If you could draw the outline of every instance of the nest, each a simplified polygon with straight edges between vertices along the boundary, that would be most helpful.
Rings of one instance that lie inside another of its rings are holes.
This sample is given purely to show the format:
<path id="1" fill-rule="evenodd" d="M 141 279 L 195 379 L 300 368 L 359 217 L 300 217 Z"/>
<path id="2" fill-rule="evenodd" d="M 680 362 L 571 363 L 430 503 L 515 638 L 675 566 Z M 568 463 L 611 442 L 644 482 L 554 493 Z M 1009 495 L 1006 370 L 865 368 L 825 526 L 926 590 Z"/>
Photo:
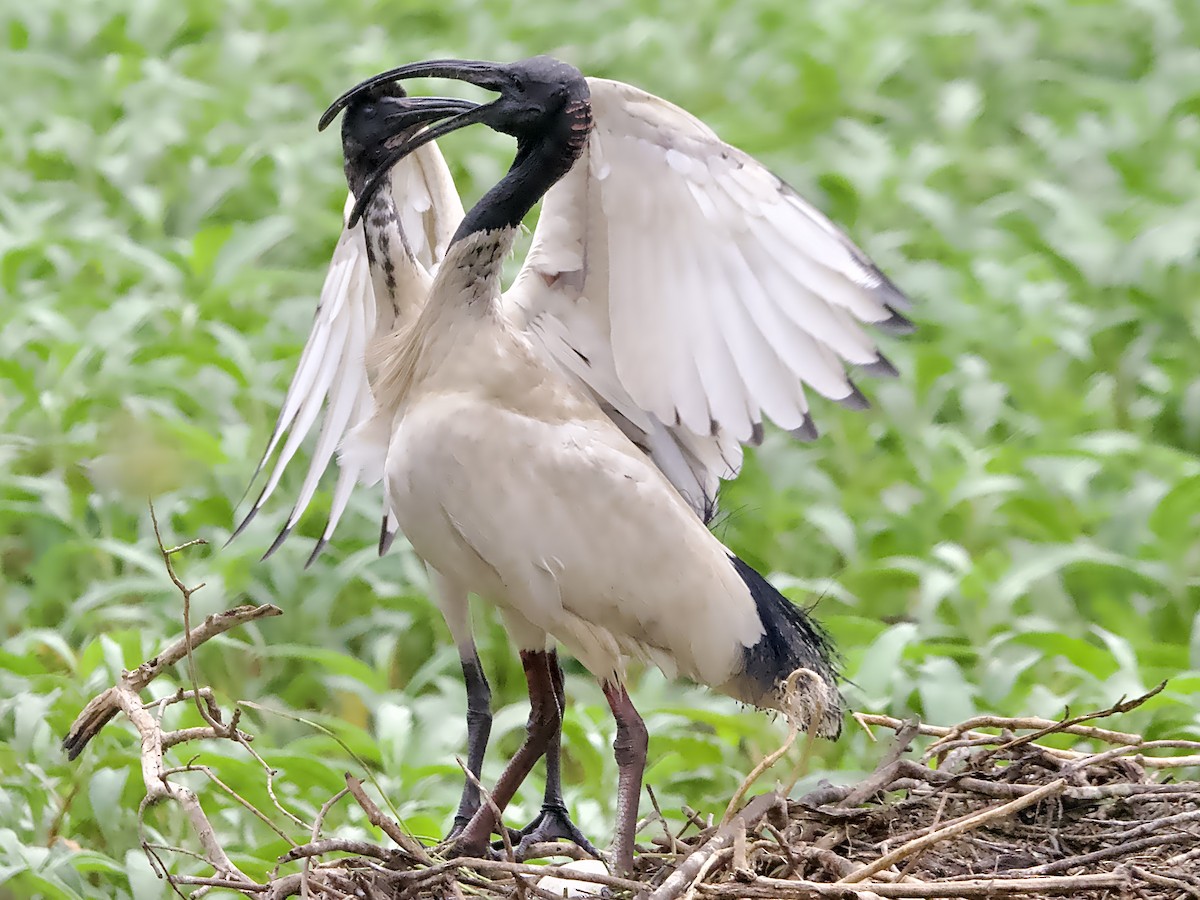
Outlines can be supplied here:
<path id="1" fill-rule="evenodd" d="M 530 864 L 529 859 L 584 856 L 575 845 L 542 844 L 519 863 L 508 844 L 501 859 L 444 858 L 403 831 L 351 775 L 310 824 L 277 810 L 307 829 L 312 839 L 281 857 L 275 875 L 261 883 L 234 866 L 194 792 L 171 778 L 180 771 L 205 771 L 199 766 L 166 767 L 164 750 L 199 738 L 235 740 L 262 763 L 269 787 L 274 773 L 253 749 L 235 717 L 225 722 L 207 689 L 197 686 L 147 705 L 138 695 L 152 680 L 186 658 L 205 641 L 241 624 L 281 613 L 275 606 L 238 607 L 189 627 L 187 611 L 191 594 L 171 569 L 171 556 L 192 543 L 169 549 L 158 543 L 169 574 L 184 597 L 185 636 L 93 699 L 77 718 L 64 744 L 74 759 L 105 724 L 122 712 L 139 732 L 146 807 L 163 801 L 176 803 L 192 827 L 196 848 L 165 848 L 142 842 L 155 870 L 180 893 L 222 887 L 256 898 L 312 897 L 405 900 L 428 897 L 461 899 L 469 893 L 499 900 L 561 900 L 563 883 L 546 881 L 547 876 L 574 879 L 570 893 L 669 900 L 713 898 L 871 898 L 1078 897 L 1200 898 L 1200 782 L 1174 780 L 1175 772 L 1200 766 L 1200 741 L 1152 740 L 1088 723 L 1130 711 L 1163 688 L 1108 709 L 1061 720 L 982 717 L 948 728 L 880 716 L 856 715 L 860 727 L 895 732 L 890 749 L 876 770 L 856 785 L 823 786 L 795 800 L 774 791 L 741 803 L 759 775 L 788 751 L 798 732 L 750 773 L 718 823 L 687 809 L 688 825 L 674 834 L 659 810 L 642 822 L 635 872 L 628 878 L 577 871 L 561 865 Z M 356 802 L 388 839 L 385 843 L 322 837 L 324 819 L 335 803 Z M 169 704 L 195 702 L 207 725 L 165 732 L 161 714 Z M 207 876 L 173 874 L 166 858 L 170 851 L 204 859 L 214 872 Z M 1080 750 L 1050 746 L 1067 736 Z M 910 749 L 920 739 L 923 753 Z"/>

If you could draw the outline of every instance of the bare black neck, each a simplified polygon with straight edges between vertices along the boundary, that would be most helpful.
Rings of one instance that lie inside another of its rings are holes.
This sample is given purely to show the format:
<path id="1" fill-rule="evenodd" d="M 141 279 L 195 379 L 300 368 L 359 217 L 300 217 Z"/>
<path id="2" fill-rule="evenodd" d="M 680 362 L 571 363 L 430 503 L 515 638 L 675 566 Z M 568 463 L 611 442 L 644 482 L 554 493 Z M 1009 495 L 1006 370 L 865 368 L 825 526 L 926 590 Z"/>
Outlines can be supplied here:
<path id="1" fill-rule="evenodd" d="M 533 135 L 518 137 L 518 152 L 509 171 L 466 215 L 452 240 L 457 241 L 473 233 L 517 227 L 536 202 L 569 170 L 585 149 L 591 126 L 591 111 L 589 99 L 585 96 L 569 99 L 558 113 L 548 118 L 545 128 Z"/>

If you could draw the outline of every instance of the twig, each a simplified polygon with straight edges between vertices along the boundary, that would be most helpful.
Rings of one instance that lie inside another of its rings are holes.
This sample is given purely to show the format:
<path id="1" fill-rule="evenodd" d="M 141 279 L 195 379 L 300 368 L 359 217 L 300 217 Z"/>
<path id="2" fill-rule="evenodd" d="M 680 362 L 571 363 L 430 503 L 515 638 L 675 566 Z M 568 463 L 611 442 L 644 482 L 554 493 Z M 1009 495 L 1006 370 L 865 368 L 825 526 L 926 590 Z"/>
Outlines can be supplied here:
<path id="1" fill-rule="evenodd" d="M 1049 724 L 1031 733 L 1013 739 L 995 748 L 994 754 L 1021 746 L 1053 733 L 1060 733 L 1068 729 L 1080 726 L 1082 723 L 1132 711 L 1165 689 L 1167 682 L 1163 681 L 1154 688 L 1140 696 L 1127 701 L 1123 698 L 1106 709 L 1064 719 L 1056 723 Z M 1141 744 L 1141 738 L 1136 736 L 1136 740 L 1132 744 Z"/>
<path id="2" fill-rule="evenodd" d="M 1084 891 L 1120 888 L 1128 884 L 1129 876 L 1125 869 L 1108 873 L 1064 877 L 975 879 L 970 881 L 873 883 L 859 888 L 842 883 L 824 883 L 808 881 L 793 881 L 761 877 L 751 884 L 701 885 L 700 891 L 708 895 L 739 898 L 783 898 L 787 900 L 809 900 L 814 897 L 828 897 L 845 900 L 849 897 L 911 898 L 917 900 L 928 898 L 986 898 L 1001 895 L 1078 894 Z"/>
<path id="3" fill-rule="evenodd" d="M 165 879 L 173 892 L 183 900 L 188 900 L 171 878 L 170 874 L 163 860 L 158 856 L 155 845 L 151 845 L 142 840 L 142 847 L 151 863 L 152 868 L 159 879 Z"/>
<path id="4" fill-rule="evenodd" d="M 149 499 L 148 504 L 154 535 L 169 578 L 182 595 L 182 612 L 184 627 L 185 652 L 187 673 L 193 689 L 194 705 L 201 716 L 213 730 L 219 732 L 225 727 L 218 715 L 214 715 L 208 706 L 200 701 L 198 678 L 194 659 L 190 616 L 191 596 L 205 586 L 203 582 L 189 589 L 179 578 L 174 569 L 171 557 L 176 553 L 193 546 L 206 545 L 207 541 L 200 537 L 168 549 L 165 545 L 161 535 L 153 501 Z M 231 734 L 235 723 L 231 723 L 229 729 Z"/>
<path id="5" fill-rule="evenodd" d="M 1041 865 L 1013 871 L 1009 874 L 1027 876 L 1052 875 L 1096 862 L 1134 854 L 1141 850 L 1154 847 L 1180 843 L 1195 844 L 1198 839 L 1197 835 L 1185 832 L 1173 834 L 1154 835 L 1134 841 L 1114 844 L 1093 852 L 1072 857 Z"/>
<path id="6" fill-rule="evenodd" d="M 733 849 L 728 846 L 717 850 L 705 859 L 696 874 L 688 885 L 683 895 L 684 900 L 692 900 L 698 888 L 705 880 L 711 870 L 717 865 L 726 862 L 733 854 Z M 736 843 L 738 831 L 737 824 L 742 824 L 741 832 L 744 836 L 744 823 L 739 817 L 731 824 L 734 844 Z"/>
<path id="7" fill-rule="evenodd" d="M 943 822 L 942 818 L 949 798 L 949 794 L 943 794 L 939 802 L 933 821 L 927 830 L 927 833 L 932 833 L 950 826 L 951 823 Z M 929 848 L 922 848 L 913 853 L 898 874 L 900 880 L 907 878 L 916 865 L 924 856 Z M 918 835 L 910 834 L 907 839 L 911 840 Z M 959 821 L 964 821 L 970 817 L 962 816 Z"/>
<path id="8" fill-rule="evenodd" d="M 646 886 L 643 882 L 592 871 L 582 873 L 577 870 L 557 865 L 532 865 L 499 860 L 459 857 L 418 870 L 387 872 L 389 880 L 400 882 L 408 887 L 423 884 L 446 873 L 459 869 L 468 869 L 480 874 L 501 873 L 534 876 L 554 876 L 566 879 L 588 881 L 607 887 L 637 892 L 644 891 Z"/>
<path id="9" fill-rule="evenodd" d="M 1184 863 L 1200 858 L 1200 846 L 1195 849 L 1184 851 L 1171 857 L 1166 861 L 1166 866 L 1171 867 L 1178 868 Z"/>
<path id="10" fill-rule="evenodd" d="M 928 759 L 961 746 L 995 745 L 1003 740 L 999 736 L 973 730 L 979 728 L 992 728 L 1012 731 L 1032 729 L 1037 733 L 1012 740 L 1005 749 L 1013 749 L 1021 743 L 1052 733 L 1064 733 L 1128 747 L 1130 753 L 1165 748 L 1200 749 L 1200 741 L 1172 740 L 1144 742 L 1142 736 L 1080 724 L 1084 720 L 1126 711 L 1144 702 L 1162 689 L 1162 684 L 1147 694 L 1129 701 L 1123 701 L 1102 712 L 1066 720 L 1049 720 L 1037 717 L 1004 717 L 988 715 L 973 717 L 952 727 L 939 726 L 922 723 L 918 726 L 919 734 L 939 738 L 927 750 L 923 759 Z M 1200 754 L 1180 757 L 1139 756 L 1138 762 L 1146 768 L 1171 768 L 1200 765 Z M 899 731 L 908 721 L 877 714 L 855 713 L 853 718 L 870 733 L 870 726 L 879 726 Z M 1080 759 L 1094 755 L 1088 752 L 1042 746 L 1044 752 L 1063 759 Z"/>
<path id="11" fill-rule="evenodd" d="M 198 696 L 208 702 L 212 702 L 214 698 L 212 688 L 204 687 L 196 691 L 180 688 L 175 693 L 169 696 L 146 702 L 143 707 L 148 710 L 164 707 L 188 700 Z"/>
<path id="12" fill-rule="evenodd" d="M 897 732 L 895 740 L 872 774 L 855 787 L 837 805 L 844 807 L 853 807 L 884 790 L 894 780 L 900 758 L 907 749 L 918 732 L 919 724 L 916 720 L 910 720 Z"/>
<path id="13" fill-rule="evenodd" d="M 887 786 L 887 790 L 917 790 L 953 786 L 969 792 L 997 799 L 1009 799 L 1024 796 L 1040 788 L 1033 785 L 999 782 L 976 777 L 956 775 L 936 769 L 931 769 L 907 759 L 895 762 L 896 779 Z M 1122 798 L 1131 800 L 1143 796 L 1172 795 L 1200 795 L 1200 787 L 1194 783 L 1166 784 L 1117 783 L 1068 787 L 1061 793 L 1064 798 L 1087 801 Z M 827 805 L 848 795 L 854 788 L 839 786 L 825 786 L 815 790 L 798 801 L 802 805 L 818 808 L 826 815 L 854 817 L 862 813 L 857 810 L 838 810 Z"/>
<path id="14" fill-rule="evenodd" d="M 1200 898 L 1200 889 L 1179 878 L 1174 878 L 1133 865 L 1130 870 L 1134 876 L 1147 882 L 1161 886 L 1168 887 L 1194 898 Z"/>
<path id="15" fill-rule="evenodd" d="M 162 732 L 153 716 L 143 708 L 138 696 L 125 688 L 110 688 L 108 692 L 133 724 L 141 738 L 142 772 L 146 795 L 139 807 L 139 820 L 147 808 L 167 799 L 175 801 L 185 812 L 203 849 L 204 856 L 219 876 L 232 876 L 232 880 L 252 881 L 231 862 L 220 843 L 194 792 L 185 786 L 169 781 L 163 761 Z"/>
<path id="16" fill-rule="evenodd" d="M 173 885 L 193 885 L 232 889 L 245 893 L 260 893 L 272 890 L 273 884 L 260 884 L 250 881 L 238 881 L 230 878 L 181 875 L 171 875 L 170 880 Z"/>
<path id="17" fill-rule="evenodd" d="M 234 739 L 240 743 L 250 756 L 254 758 L 264 770 L 266 777 L 266 790 L 275 808 L 299 827 L 309 830 L 310 826 L 282 805 L 277 796 L 274 787 L 274 781 L 277 771 L 267 763 L 263 757 L 254 750 L 249 744 L 250 736 L 243 739 L 239 736 L 243 733 L 239 731 Z"/>
<path id="18" fill-rule="evenodd" d="M 320 836 L 321 828 L 328 813 L 335 804 L 349 793 L 349 788 L 343 788 L 327 800 L 321 807 L 311 827 L 309 848 L 313 846 Z M 306 896 L 310 886 L 309 882 L 311 854 L 304 856 L 301 874 L 301 889 L 302 895 Z"/>
<path id="19" fill-rule="evenodd" d="M 378 806 L 366 793 L 360 781 L 349 773 L 345 773 L 345 780 L 350 793 L 366 814 L 369 822 L 379 828 L 393 840 L 407 855 L 426 865 L 432 865 L 432 859 L 421 844 L 402 830 L 396 822 L 382 812 Z"/>
<path id="20" fill-rule="evenodd" d="M 179 744 L 192 741 L 208 739 L 219 739 L 228 737 L 223 728 L 218 731 L 210 726 L 197 726 L 162 733 L 162 745 L 164 749 L 168 749 Z M 238 734 L 243 736 L 247 741 L 253 739 L 252 735 L 245 734 L 239 731 Z"/>
<path id="21" fill-rule="evenodd" d="M 511 862 L 515 862 L 516 858 L 508 830 L 504 824 L 502 811 L 496 803 L 490 792 L 484 787 L 479 779 L 463 762 L 460 758 L 456 757 L 456 762 L 463 772 L 466 779 L 480 794 L 481 801 L 487 805 L 495 823 L 495 827 L 500 834 L 506 858 Z M 525 900 L 525 883 L 516 877 L 518 900 Z"/>
<path id="22" fill-rule="evenodd" d="M 694 880 L 709 858 L 732 843 L 735 831 L 730 824 L 719 828 L 715 834 L 698 849 L 688 856 L 662 884 L 649 895 L 649 900 L 674 900 L 681 895 Z M 758 797 L 748 803 L 739 816 L 748 828 L 757 828 L 759 822 L 774 808 L 784 801 L 775 791 Z"/>
<path id="23" fill-rule="evenodd" d="M 788 735 L 782 745 L 774 751 L 761 759 L 743 780 L 732 796 L 721 819 L 721 828 L 730 824 L 749 790 L 762 774 L 784 756 L 794 743 L 799 733 L 798 722 L 790 722 Z"/>
<path id="24" fill-rule="evenodd" d="M 675 836 L 672 832 L 666 819 L 661 810 L 652 786 L 647 783 L 646 790 L 651 801 L 652 807 L 656 813 L 663 827 L 663 830 L 667 840 L 668 848 L 671 852 L 678 854 L 684 852 L 684 847 Z"/>
<path id="25" fill-rule="evenodd" d="M 567 857 L 577 861 L 594 859 L 594 857 L 575 844 L 567 841 L 547 841 L 532 844 L 526 847 L 522 854 L 524 861 L 557 857 Z"/>
<path id="26" fill-rule="evenodd" d="M 165 770 L 166 776 L 184 772 L 197 772 L 203 774 L 227 795 L 261 821 L 268 828 L 273 831 L 292 846 L 296 846 L 296 842 L 264 813 L 230 787 L 207 765 L 195 764 L 189 764 L 170 768 Z"/>
<path id="27" fill-rule="evenodd" d="M 1129 841 L 1151 833 L 1167 826 L 1172 826 L 1187 822 L 1192 822 L 1200 820 L 1200 810 L 1193 810 L 1152 820 L 1108 837 L 1114 843 L 1119 843 Z"/>
<path id="28" fill-rule="evenodd" d="M 335 852 L 343 852 L 376 859 L 385 862 L 390 862 L 394 853 L 368 841 L 338 838 L 319 839 L 293 848 L 278 858 L 279 863 L 287 863 Z"/>
<path id="29" fill-rule="evenodd" d="M 189 642 L 186 636 L 172 644 L 157 655 L 132 671 L 123 673 L 117 684 L 93 698 L 76 718 L 63 745 L 70 759 L 76 759 L 88 743 L 117 713 L 125 710 L 117 694 L 124 692 L 134 696 L 138 709 L 144 712 L 142 702 L 135 696 L 158 676 L 185 657 Z M 190 633 L 190 644 L 197 647 L 214 637 L 246 623 L 263 618 L 282 615 L 282 610 L 270 603 L 257 606 L 241 606 L 209 616 Z"/>

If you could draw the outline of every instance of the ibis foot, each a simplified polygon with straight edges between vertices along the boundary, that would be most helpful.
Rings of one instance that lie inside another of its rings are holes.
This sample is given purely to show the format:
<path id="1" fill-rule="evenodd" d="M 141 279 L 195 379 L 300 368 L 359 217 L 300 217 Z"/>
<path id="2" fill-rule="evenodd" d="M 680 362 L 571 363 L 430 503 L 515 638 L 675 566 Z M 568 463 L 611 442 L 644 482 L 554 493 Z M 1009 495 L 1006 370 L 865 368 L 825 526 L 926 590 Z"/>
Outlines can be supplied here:
<path id="1" fill-rule="evenodd" d="M 463 832 L 470 820 L 471 816 L 457 814 L 454 819 L 451 828 L 439 844 L 439 846 L 448 846 L 454 843 L 456 839 Z"/>
<path id="2" fill-rule="evenodd" d="M 434 849 L 447 859 L 460 857 L 492 860 L 503 859 L 503 852 L 497 853 L 485 834 L 481 836 L 481 826 L 471 827 L 474 817 L 468 817 L 461 814 L 455 816 L 451 829 L 443 840 Z M 508 828 L 514 844 L 520 839 L 520 834 Z"/>
<path id="3" fill-rule="evenodd" d="M 459 858 L 465 858 L 495 860 L 503 858 L 503 851 L 498 852 L 487 839 L 480 840 L 469 834 L 464 833 L 468 830 L 464 828 L 459 829 L 457 835 L 453 831 L 437 849 L 448 859 Z"/>
<path id="4" fill-rule="evenodd" d="M 522 862 L 533 846 L 539 843 L 561 840 L 571 841 L 594 858 L 600 859 L 598 851 L 573 822 L 566 807 L 561 804 L 546 804 L 532 822 L 518 831 L 510 830 L 510 840 L 513 845 L 516 858 Z M 492 842 L 493 849 L 503 849 L 503 843 Z"/>

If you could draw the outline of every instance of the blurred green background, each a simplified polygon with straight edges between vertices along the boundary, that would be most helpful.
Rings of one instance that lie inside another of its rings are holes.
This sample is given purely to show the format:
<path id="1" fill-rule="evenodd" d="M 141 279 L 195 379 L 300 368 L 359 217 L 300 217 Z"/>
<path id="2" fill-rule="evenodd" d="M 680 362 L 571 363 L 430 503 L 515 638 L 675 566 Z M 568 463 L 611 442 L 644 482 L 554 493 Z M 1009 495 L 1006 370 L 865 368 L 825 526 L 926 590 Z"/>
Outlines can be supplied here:
<path id="1" fill-rule="evenodd" d="M 1103 705 L 1171 677 L 1167 690 L 1119 725 L 1155 736 L 1200 736 L 1200 272 L 1200 6 L 1193 1 L 951 0 L 592 0 L 588 3 L 318 0 L 47 0 L 5 7 L 0 65 L 0 673 L 0 895 L 167 897 L 138 848 L 136 740 L 127 725 L 113 725 L 72 765 L 58 743 L 85 700 L 179 633 L 181 607 L 156 555 L 144 498 L 152 491 L 170 543 L 203 536 L 214 544 L 178 559 L 199 615 L 243 602 L 276 602 L 286 614 L 207 645 L 198 655 L 201 676 L 224 700 L 255 699 L 243 722 L 278 775 L 279 800 L 307 820 L 363 761 L 413 831 L 443 834 L 459 790 L 465 700 L 455 653 L 407 548 L 375 559 L 379 498 L 360 495 L 330 551 L 308 572 L 300 569 L 323 519 L 318 508 L 270 562 L 257 561 L 287 512 L 281 500 L 230 548 L 221 549 L 306 334 L 346 196 L 337 137 L 314 130 L 325 103 L 361 77 L 407 61 L 443 56 L 509 59 L 546 51 L 672 99 L 766 162 L 841 223 L 916 300 L 917 334 L 885 343 L 903 377 L 863 385 L 876 407 L 862 414 L 819 403 L 820 442 L 800 446 L 773 432 L 726 494 L 718 534 L 801 603 L 813 601 L 845 654 L 854 708 L 952 722 L 976 712 L 1054 715 Z M 784 731 L 768 717 L 647 671 L 632 687 L 652 733 L 649 781 L 669 814 L 683 804 L 718 813 L 742 774 Z M 585 832 L 607 841 L 615 781 L 609 713 L 592 679 L 571 668 L 566 736 L 567 798 Z M 519 741 L 526 712 L 520 667 L 491 616 L 481 617 L 481 649 L 498 701 L 488 780 Z M 261 877 L 288 844 L 197 775 L 212 818 L 239 865 Z M 447 139 L 443 149 L 469 201 L 501 175 L 513 148 L 481 128 Z M 253 803 L 270 810 L 260 766 L 233 747 L 200 745 L 171 751 L 178 764 L 196 754 Z M 856 726 L 838 744 L 818 744 L 810 776 L 847 779 L 871 767 L 881 750 Z M 179 821 L 160 809 L 147 819 L 151 841 L 186 843 Z M 513 823 L 531 817 L 541 798 L 537 775 L 512 808 Z M 337 834 L 362 827 L 342 806 L 329 820 Z M 275 815 L 293 840 L 302 830 Z"/>

